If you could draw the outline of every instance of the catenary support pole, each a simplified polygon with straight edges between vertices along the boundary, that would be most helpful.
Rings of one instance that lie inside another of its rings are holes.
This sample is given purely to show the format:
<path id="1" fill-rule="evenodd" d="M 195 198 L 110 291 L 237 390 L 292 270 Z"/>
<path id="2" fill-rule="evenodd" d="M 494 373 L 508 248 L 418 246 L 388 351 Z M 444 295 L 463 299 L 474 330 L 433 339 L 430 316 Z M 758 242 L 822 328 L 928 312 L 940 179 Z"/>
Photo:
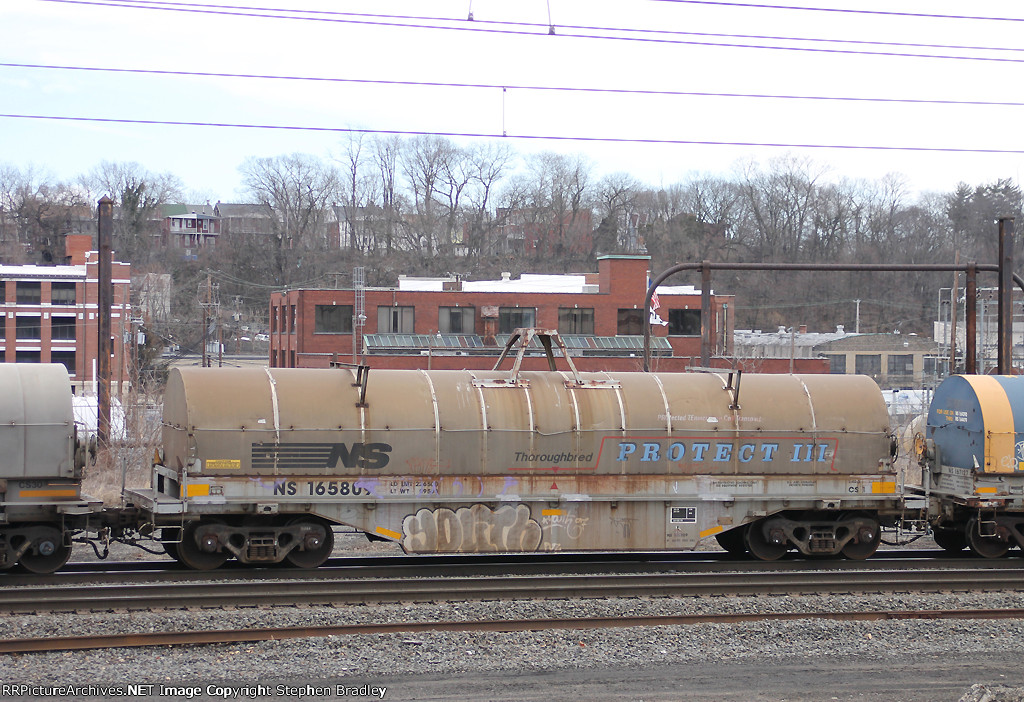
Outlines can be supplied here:
<path id="1" fill-rule="evenodd" d="M 113 349 L 111 333 L 111 307 L 113 303 L 112 264 L 112 234 L 113 200 L 105 196 L 98 201 L 98 243 L 99 255 L 98 270 L 97 323 L 98 333 L 97 353 L 98 367 L 97 406 L 98 410 L 97 425 L 97 443 L 102 448 L 108 447 L 110 436 L 111 412 L 111 356 Z"/>

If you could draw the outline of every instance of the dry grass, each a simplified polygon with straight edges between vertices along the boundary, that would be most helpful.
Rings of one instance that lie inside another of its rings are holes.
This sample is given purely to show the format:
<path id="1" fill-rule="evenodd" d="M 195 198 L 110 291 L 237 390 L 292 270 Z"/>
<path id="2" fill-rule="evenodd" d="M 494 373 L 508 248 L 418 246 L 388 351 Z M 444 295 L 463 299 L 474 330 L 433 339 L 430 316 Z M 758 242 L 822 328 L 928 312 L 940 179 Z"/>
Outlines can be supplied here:
<path id="1" fill-rule="evenodd" d="M 151 480 L 151 468 L 154 455 L 162 443 L 160 419 L 162 415 L 162 394 L 155 392 L 129 394 L 123 399 L 125 414 L 125 436 L 96 451 L 95 460 L 90 458 L 83 472 L 83 493 L 97 499 L 102 499 L 105 506 L 121 505 L 122 500 L 122 487 L 149 487 Z"/>

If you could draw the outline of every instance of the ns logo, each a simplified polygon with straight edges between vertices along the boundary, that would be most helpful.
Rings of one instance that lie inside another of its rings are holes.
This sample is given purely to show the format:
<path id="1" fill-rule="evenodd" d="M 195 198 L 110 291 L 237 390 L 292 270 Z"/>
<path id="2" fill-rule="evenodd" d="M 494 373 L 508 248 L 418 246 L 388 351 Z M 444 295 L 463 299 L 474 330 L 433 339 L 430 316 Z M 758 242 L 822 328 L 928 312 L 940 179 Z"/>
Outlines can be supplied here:
<path id="1" fill-rule="evenodd" d="M 326 464 L 328 468 L 337 468 L 339 463 L 346 468 L 382 469 L 389 463 L 390 457 L 389 453 L 394 449 L 391 445 L 384 443 L 365 443 L 357 442 L 348 446 L 342 443 L 332 445 Z"/>

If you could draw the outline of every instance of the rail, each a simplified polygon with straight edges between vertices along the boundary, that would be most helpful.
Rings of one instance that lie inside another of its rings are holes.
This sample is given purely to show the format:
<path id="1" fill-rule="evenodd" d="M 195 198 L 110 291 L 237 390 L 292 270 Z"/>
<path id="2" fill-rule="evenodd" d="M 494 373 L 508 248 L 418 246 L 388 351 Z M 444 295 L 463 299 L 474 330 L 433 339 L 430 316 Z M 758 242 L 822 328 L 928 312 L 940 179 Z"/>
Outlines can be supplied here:
<path id="1" fill-rule="evenodd" d="M 399 622 L 364 624 L 261 628 L 175 632 L 160 632 L 62 637 L 45 637 L 0 640 L 0 653 L 19 653 L 49 651 L 71 651 L 152 646 L 213 644 L 270 641 L 303 638 L 321 638 L 346 635 L 442 632 L 507 632 L 598 629 L 663 626 L 683 626 L 697 624 L 730 624 L 759 621 L 794 621 L 799 620 L 868 621 L 973 619 L 1024 619 L 1024 609 L 958 609 L 954 610 L 876 610 L 845 612 L 826 611 L 636 616 L 517 619 L 497 619 L 477 621 Z"/>
<path id="2" fill-rule="evenodd" d="M 533 600 L 570 598 L 643 597 L 729 595 L 975 591 L 1024 592 L 1024 563 L 1007 560 L 942 559 L 910 565 L 896 561 L 785 561 L 775 564 L 718 562 L 717 568 L 736 566 L 733 570 L 714 570 L 705 562 L 688 569 L 684 564 L 660 563 L 649 573 L 647 564 L 635 563 L 619 572 L 606 573 L 598 563 L 583 571 L 571 563 L 567 574 L 556 566 L 532 575 L 530 565 L 475 567 L 486 573 L 472 573 L 472 565 L 456 575 L 427 574 L 429 560 L 418 565 L 401 564 L 385 575 L 362 575 L 355 569 L 274 572 L 268 570 L 249 578 L 185 581 L 175 577 L 164 579 L 149 571 L 129 583 L 122 572 L 122 582 L 16 587 L 0 588 L 0 612 L 15 613 L 165 609 L 198 607 L 271 606 L 383 603 L 410 601 L 450 602 L 501 599 Z M 445 572 L 459 571 L 450 565 L 443 568 Z"/>

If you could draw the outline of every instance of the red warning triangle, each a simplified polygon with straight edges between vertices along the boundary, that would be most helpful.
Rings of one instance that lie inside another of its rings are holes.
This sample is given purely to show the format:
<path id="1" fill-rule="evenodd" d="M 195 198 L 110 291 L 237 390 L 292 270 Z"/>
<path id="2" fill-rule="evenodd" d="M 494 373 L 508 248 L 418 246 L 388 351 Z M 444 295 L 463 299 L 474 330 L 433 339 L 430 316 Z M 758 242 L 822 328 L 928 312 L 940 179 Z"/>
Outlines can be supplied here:
<path id="1" fill-rule="evenodd" d="M 557 490 L 558 488 L 557 483 L 553 482 L 551 488 L 549 489 L 553 490 Z"/>

